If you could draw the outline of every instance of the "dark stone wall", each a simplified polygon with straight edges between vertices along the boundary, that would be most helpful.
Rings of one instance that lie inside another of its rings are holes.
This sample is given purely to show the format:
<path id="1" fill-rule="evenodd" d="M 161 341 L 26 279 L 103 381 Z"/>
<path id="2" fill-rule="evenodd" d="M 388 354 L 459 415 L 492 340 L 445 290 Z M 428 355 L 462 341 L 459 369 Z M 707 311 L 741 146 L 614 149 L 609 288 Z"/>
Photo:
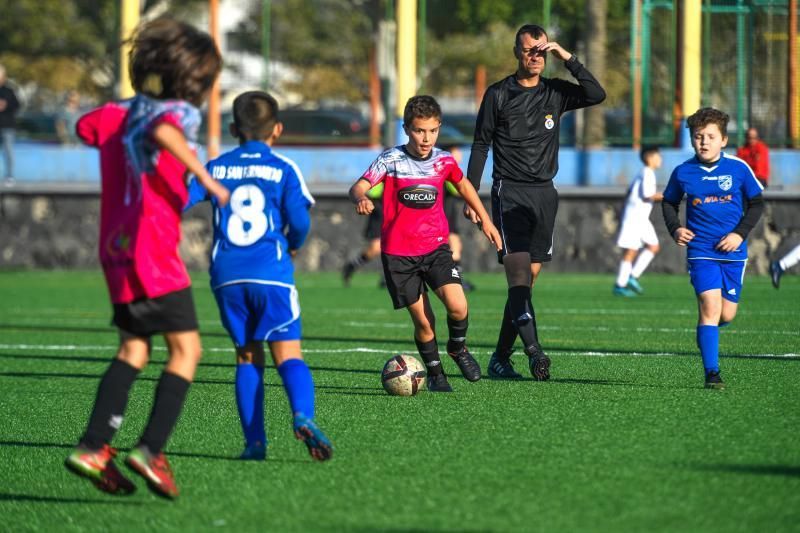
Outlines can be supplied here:
<path id="1" fill-rule="evenodd" d="M 96 268 L 98 264 L 96 251 L 99 203 L 97 194 L 68 194 L 0 193 L 0 267 L 7 269 L 43 268 Z M 555 234 L 554 260 L 547 270 L 579 272 L 615 272 L 620 255 L 615 242 L 623 200 L 623 195 L 586 191 L 562 192 Z M 346 259 L 355 255 L 365 242 L 363 235 L 366 219 L 356 214 L 351 204 L 343 197 L 318 197 L 313 213 L 312 232 L 296 261 L 299 271 L 339 271 Z M 800 242 L 800 198 L 767 195 L 767 205 L 763 219 L 750 235 L 750 272 L 765 273 L 770 260 L 783 254 Z M 181 252 L 189 268 L 195 270 L 206 269 L 211 237 L 209 206 L 201 204 L 184 216 Z M 464 245 L 462 264 L 467 271 L 500 271 L 492 247 L 477 229 L 465 220 L 459 224 Z M 662 250 L 650 267 L 653 272 L 685 272 L 684 250 L 673 243 L 666 233 L 660 212 L 660 206 L 656 206 L 651 217 L 661 240 Z M 366 269 L 377 270 L 381 262 L 373 261 Z"/>

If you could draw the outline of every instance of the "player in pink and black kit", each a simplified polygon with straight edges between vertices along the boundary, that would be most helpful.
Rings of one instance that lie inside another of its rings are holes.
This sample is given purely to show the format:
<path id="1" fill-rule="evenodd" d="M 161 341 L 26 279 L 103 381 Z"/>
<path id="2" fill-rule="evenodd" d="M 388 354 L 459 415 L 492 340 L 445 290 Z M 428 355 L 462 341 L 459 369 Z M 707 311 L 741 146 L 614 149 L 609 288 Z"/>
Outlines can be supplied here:
<path id="1" fill-rule="evenodd" d="M 438 137 L 442 114 L 439 104 L 431 96 L 416 96 L 409 99 L 404 111 L 404 129 L 409 138 L 408 144 L 385 150 L 350 189 L 350 198 L 355 203 L 357 214 L 368 215 L 375 207 L 367 195 L 368 190 L 382 182 L 385 186 L 383 195 L 384 217 L 381 234 L 382 261 L 388 289 L 395 309 L 407 308 L 411 316 L 417 348 L 428 370 L 428 390 L 438 392 L 453 392 L 442 369 L 435 334 L 435 319 L 427 292 L 426 284 L 446 306 L 449 334 L 447 351 L 457 364 L 467 381 L 478 381 L 481 376 L 480 367 L 467 349 L 468 310 L 460 276 L 448 244 L 449 229 L 443 206 L 445 181 L 452 183 L 465 201 L 475 212 L 487 238 L 500 250 L 500 236 L 470 182 L 466 180 L 451 154 L 434 146 Z"/>
<path id="2" fill-rule="evenodd" d="M 188 273 L 178 253 L 181 213 L 188 196 L 184 177 L 189 170 L 222 205 L 228 202 L 229 191 L 211 178 L 190 147 L 201 121 L 198 106 L 202 104 L 221 68 L 221 57 L 210 35 L 170 19 L 157 19 L 138 29 L 131 52 L 131 79 L 137 94 L 133 99 L 108 103 L 82 116 L 75 129 L 84 143 L 99 149 L 102 179 L 99 253 L 114 310 L 112 323 L 119 329 L 120 345 L 116 357 L 101 379 L 89 423 L 75 451 L 66 460 L 67 468 L 93 482 L 99 489 L 112 494 L 129 494 L 136 487 L 118 471 L 112 460 L 117 451 L 109 445 L 122 421 L 132 383 L 149 360 L 152 335 L 162 333 L 170 355 L 157 385 L 151 414 L 140 440 L 127 456 L 126 464 L 145 479 L 156 495 L 177 498 L 178 492 L 168 461 L 162 451 L 178 418 L 202 352 Z"/>

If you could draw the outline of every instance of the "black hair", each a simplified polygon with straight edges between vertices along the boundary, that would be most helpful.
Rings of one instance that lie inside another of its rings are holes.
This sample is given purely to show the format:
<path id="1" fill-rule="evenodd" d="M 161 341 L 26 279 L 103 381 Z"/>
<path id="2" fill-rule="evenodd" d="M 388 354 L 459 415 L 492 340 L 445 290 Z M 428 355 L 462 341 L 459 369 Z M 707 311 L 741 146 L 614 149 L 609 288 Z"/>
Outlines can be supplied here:
<path id="1" fill-rule="evenodd" d="M 519 47 L 520 39 L 521 35 L 527 34 L 531 35 L 534 39 L 538 39 L 542 37 L 542 36 L 547 37 L 547 33 L 541 26 L 533 24 L 526 24 L 519 28 L 515 36 L 515 49 Z"/>
<path id="2" fill-rule="evenodd" d="M 279 106 L 274 97 L 263 91 L 248 91 L 237 96 L 233 103 L 233 118 L 239 137 L 241 141 L 254 140 L 264 140 L 269 137 L 278 121 Z"/>
<path id="3" fill-rule="evenodd" d="M 660 153 L 660 148 L 656 145 L 645 145 L 641 147 L 640 154 L 640 160 L 646 164 L 646 160 L 650 155 Z"/>

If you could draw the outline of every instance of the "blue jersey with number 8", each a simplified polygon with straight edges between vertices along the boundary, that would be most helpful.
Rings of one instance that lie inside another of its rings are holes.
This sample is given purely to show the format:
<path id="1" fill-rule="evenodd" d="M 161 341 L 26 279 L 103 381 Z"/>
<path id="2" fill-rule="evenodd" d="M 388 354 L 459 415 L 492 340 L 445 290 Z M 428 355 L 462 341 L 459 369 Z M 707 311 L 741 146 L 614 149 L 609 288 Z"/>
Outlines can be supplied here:
<path id="1" fill-rule="evenodd" d="M 212 289 L 236 283 L 258 282 L 274 282 L 293 285 L 293 269 L 290 252 L 302 246 L 310 226 L 308 210 L 315 202 L 304 182 L 301 172 L 294 162 L 276 153 L 266 143 L 250 140 L 239 147 L 208 163 L 207 168 L 212 177 L 228 188 L 231 194 L 229 204 L 221 208 L 195 178 L 190 184 L 187 209 L 199 202 L 211 200 L 213 208 L 214 243 L 212 248 L 210 272 Z"/>

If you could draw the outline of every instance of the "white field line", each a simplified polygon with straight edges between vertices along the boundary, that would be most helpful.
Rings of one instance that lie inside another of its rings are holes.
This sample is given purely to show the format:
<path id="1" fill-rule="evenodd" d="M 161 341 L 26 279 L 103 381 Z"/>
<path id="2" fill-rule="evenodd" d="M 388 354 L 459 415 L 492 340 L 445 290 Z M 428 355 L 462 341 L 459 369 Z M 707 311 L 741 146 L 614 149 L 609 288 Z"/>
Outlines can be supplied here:
<path id="1" fill-rule="evenodd" d="M 102 351 L 113 352 L 119 347 L 115 345 L 70 345 L 0 344 L 0 350 L 23 350 L 72 351 Z M 666 357 L 682 355 L 669 352 L 637 352 L 611 353 L 592 351 L 560 350 L 548 350 L 548 353 L 554 353 L 565 355 L 608 357 L 642 356 L 649 357 Z M 396 354 L 401 350 L 387 350 L 357 346 L 351 348 L 329 349 L 304 349 L 303 353 L 326 354 L 355 353 Z M 794 353 L 774 354 L 767 353 L 763 354 L 750 354 L 737 356 L 747 358 L 765 358 L 788 359 L 800 358 L 800 354 Z M 233 353 L 233 348 L 206 347 L 203 351 L 215 353 Z M 164 351 L 166 347 L 154 346 L 155 351 Z M 484 352 L 474 352 L 488 354 L 493 352 L 489 350 Z"/>
<path id="2" fill-rule="evenodd" d="M 621 326 L 617 327 L 601 326 L 562 326 L 540 325 L 536 328 L 540 330 L 559 331 L 565 330 L 569 331 L 624 332 L 651 333 L 653 332 L 666 333 L 691 333 L 695 332 L 695 328 L 664 328 L 642 327 L 629 327 Z M 341 323 L 345 326 L 372 328 L 378 329 L 379 328 L 411 328 L 410 324 L 389 323 L 379 322 L 363 322 L 352 321 Z M 760 334 L 783 335 L 790 335 L 800 336 L 800 331 L 764 330 L 742 330 L 729 328 L 725 333 L 745 334 L 749 335 Z"/>

